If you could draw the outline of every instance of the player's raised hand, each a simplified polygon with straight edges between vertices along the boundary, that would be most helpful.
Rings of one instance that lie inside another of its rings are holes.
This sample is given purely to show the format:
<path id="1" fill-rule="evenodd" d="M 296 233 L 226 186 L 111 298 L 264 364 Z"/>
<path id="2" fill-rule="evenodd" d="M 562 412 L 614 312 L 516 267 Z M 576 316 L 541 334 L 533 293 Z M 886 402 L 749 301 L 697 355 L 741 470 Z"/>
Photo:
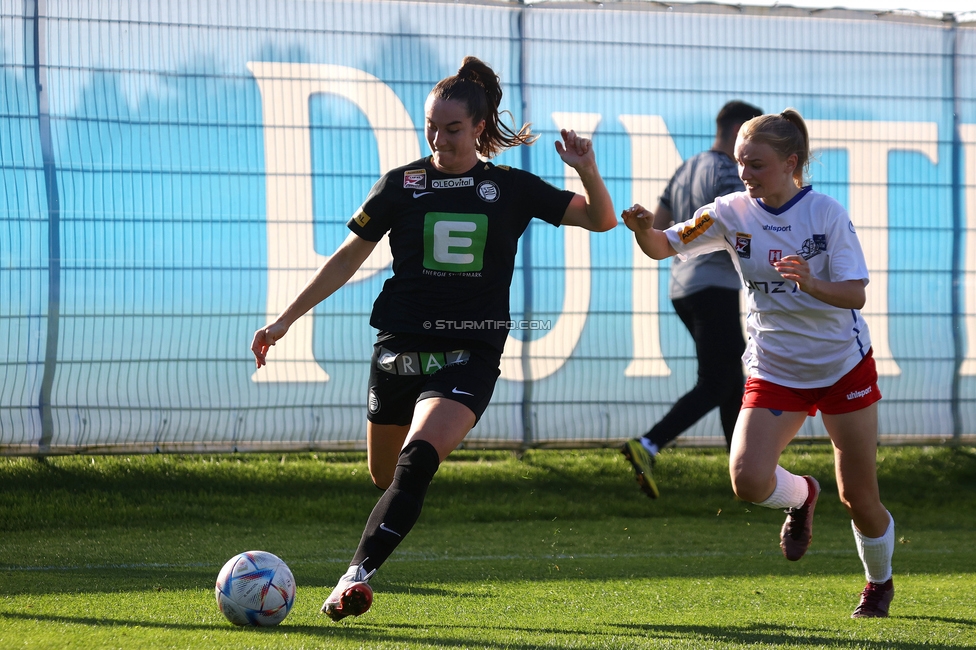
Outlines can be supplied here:
<path id="1" fill-rule="evenodd" d="M 792 281 L 799 285 L 801 291 L 807 292 L 812 278 L 811 277 L 809 263 L 799 255 L 788 255 L 775 262 L 773 265 L 776 270 L 784 279 Z"/>
<path id="2" fill-rule="evenodd" d="M 557 152 L 563 161 L 568 165 L 578 170 L 582 167 L 595 164 L 595 156 L 593 152 L 592 142 L 590 139 L 579 136 L 572 130 L 561 129 L 561 133 L 562 141 L 555 141 L 555 147 Z"/>
<path id="3" fill-rule="evenodd" d="M 634 204 L 632 207 L 624 209 L 621 215 L 626 226 L 634 232 L 645 231 L 653 228 L 654 213 L 646 209 L 639 204 Z"/>
<path id="4" fill-rule="evenodd" d="M 288 325 L 276 322 L 256 331 L 252 340 L 251 350 L 255 357 L 257 369 L 266 365 L 266 356 L 270 348 L 288 332 Z"/>

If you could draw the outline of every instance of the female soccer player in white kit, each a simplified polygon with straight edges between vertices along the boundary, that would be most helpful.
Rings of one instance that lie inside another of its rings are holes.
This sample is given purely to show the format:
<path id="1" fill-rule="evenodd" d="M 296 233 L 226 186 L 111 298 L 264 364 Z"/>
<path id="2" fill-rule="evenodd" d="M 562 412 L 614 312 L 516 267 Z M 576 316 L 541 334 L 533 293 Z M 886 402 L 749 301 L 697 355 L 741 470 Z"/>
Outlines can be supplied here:
<path id="1" fill-rule="evenodd" d="M 648 257 L 692 256 L 726 248 L 736 264 L 748 294 L 747 349 L 743 357 L 748 377 L 731 447 L 730 474 L 736 496 L 765 507 L 786 509 L 787 518 L 781 532 L 781 547 L 788 560 L 799 560 L 810 545 L 814 510 L 820 489 L 814 477 L 793 475 L 778 464 L 782 452 L 797 433 L 805 418 L 819 410 L 835 451 L 835 468 L 840 499 L 850 513 L 856 544 L 868 581 L 852 617 L 885 617 L 893 596 L 891 560 L 894 544 L 894 522 L 880 500 L 876 471 L 877 405 L 880 395 L 868 328 L 861 316 L 868 274 L 861 246 L 846 210 L 837 201 L 802 184 L 810 156 L 807 128 L 799 112 L 789 109 L 778 115 L 762 115 L 743 124 L 734 152 L 745 191 L 724 196 L 698 210 L 694 218 L 661 232 L 652 228 L 652 214 L 637 204 L 623 212 L 623 219 Z"/>

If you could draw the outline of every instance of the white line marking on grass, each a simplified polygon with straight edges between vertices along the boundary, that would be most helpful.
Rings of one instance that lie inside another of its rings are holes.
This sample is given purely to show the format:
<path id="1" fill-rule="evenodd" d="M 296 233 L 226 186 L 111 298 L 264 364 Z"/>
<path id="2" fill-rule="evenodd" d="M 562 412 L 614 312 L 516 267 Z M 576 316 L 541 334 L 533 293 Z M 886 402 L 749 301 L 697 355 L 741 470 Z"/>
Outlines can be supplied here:
<path id="1" fill-rule="evenodd" d="M 208 563 L 123 563 L 119 564 L 93 564 L 53 566 L 14 566 L 0 565 L 0 571 L 43 571 L 94 570 L 117 569 L 123 570 L 136 569 L 175 568 L 217 567 L 221 565 Z"/>
<path id="2" fill-rule="evenodd" d="M 703 552 L 629 553 L 581 553 L 535 554 L 479 555 L 464 556 L 404 551 L 391 558 L 389 562 L 440 562 L 446 560 L 455 562 L 512 561 L 533 561 L 579 559 L 700 558 L 723 558 L 752 557 L 762 555 L 778 556 L 780 553 L 738 552 L 723 551 Z M 0 565 L 0 571 L 67 571 L 90 570 L 113 570 L 191 568 L 211 568 L 218 570 L 222 564 L 205 562 L 183 563 L 129 563 L 31 566 L 9 565 Z M 348 562 L 348 556 L 340 557 L 290 558 L 290 564 L 318 565 L 339 564 Z M 856 550 L 811 550 L 805 555 L 838 556 L 856 555 Z M 924 549 L 911 551 L 915 554 L 936 554 L 945 555 L 955 553 L 950 549 Z"/>

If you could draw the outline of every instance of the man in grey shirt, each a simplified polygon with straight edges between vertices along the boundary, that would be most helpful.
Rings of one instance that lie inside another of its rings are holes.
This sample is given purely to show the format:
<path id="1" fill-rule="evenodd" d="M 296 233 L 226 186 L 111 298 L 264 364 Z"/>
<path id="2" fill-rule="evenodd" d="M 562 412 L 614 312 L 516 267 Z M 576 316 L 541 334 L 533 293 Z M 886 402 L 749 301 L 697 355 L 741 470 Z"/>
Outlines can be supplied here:
<path id="1" fill-rule="evenodd" d="M 678 399 L 666 415 L 643 436 L 626 442 L 621 451 L 633 466 L 641 489 L 651 498 L 657 498 L 659 491 L 652 475 L 653 460 L 659 450 L 717 406 L 726 442 L 730 446 L 735 423 L 740 408 L 744 382 L 741 360 L 745 347 L 740 318 L 739 303 L 740 280 L 729 254 L 725 250 L 684 260 L 671 259 L 670 297 L 676 312 L 693 337 L 698 364 L 697 383 L 690 391 Z M 671 178 L 654 213 L 653 227 L 660 230 L 692 218 L 697 209 L 712 202 L 716 197 L 744 190 L 733 155 L 737 135 L 742 123 L 762 114 L 761 109 L 741 101 L 731 101 L 722 107 L 716 119 L 716 136 L 711 149 L 691 157 L 681 165 Z"/>

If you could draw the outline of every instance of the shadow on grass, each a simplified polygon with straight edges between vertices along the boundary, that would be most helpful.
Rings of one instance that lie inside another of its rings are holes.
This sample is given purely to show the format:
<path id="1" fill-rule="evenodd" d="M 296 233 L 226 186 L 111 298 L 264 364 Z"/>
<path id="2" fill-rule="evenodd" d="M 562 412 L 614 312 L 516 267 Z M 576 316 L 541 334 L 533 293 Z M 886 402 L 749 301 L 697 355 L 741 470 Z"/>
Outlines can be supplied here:
<path id="1" fill-rule="evenodd" d="M 706 644 L 721 643 L 750 645 L 759 644 L 765 647 L 779 647 L 783 645 L 822 648 L 840 647 L 851 648 L 852 636 L 846 631 L 842 634 L 838 631 L 819 630 L 790 625 L 764 624 L 755 624 L 738 627 L 727 626 L 689 625 L 649 625 L 619 625 L 624 629 L 641 632 L 649 637 L 672 641 L 699 641 Z M 917 641 L 902 642 L 889 640 L 877 641 L 857 639 L 857 648 L 885 650 L 915 650 L 919 647 Z M 939 644 L 939 648 L 946 650 L 962 650 L 973 647 L 968 645 L 953 645 Z M 852 623 L 852 630 L 862 623 Z"/>
<path id="2" fill-rule="evenodd" d="M 896 618 L 923 621 L 947 623 L 972 627 L 976 627 L 976 619 L 962 619 L 934 616 L 900 616 Z"/>
<path id="3" fill-rule="evenodd" d="M 610 625 L 611 631 L 549 627 L 525 627 L 412 624 L 382 624 L 363 622 L 336 625 L 323 618 L 323 625 L 282 625 L 269 628 L 237 628 L 222 624 L 196 624 L 59 615 L 40 615 L 0 611 L 0 620 L 62 624 L 95 627 L 140 628 L 255 634 L 274 636 L 299 634 L 377 643 L 386 642 L 421 644 L 437 647 L 502 647 L 520 650 L 540 650 L 553 647 L 553 638 L 565 637 L 566 643 L 578 647 L 586 647 L 586 640 L 596 637 L 608 637 L 620 641 L 621 634 L 649 642 L 760 645 L 775 647 L 783 645 L 826 648 L 851 646 L 850 629 L 843 632 L 774 624 L 755 624 L 740 626 L 629 624 Z M 857 642 L 861 649 L 911 650 L 918 647 L 915 641 L 875 641 L 862 639 Z M 976 621 L 941 617 L 907 616 L 889 619 L 932 621 L 972 626 Z M 944 650 L 962 650 L 973 647 L 968 645 L 940 644 Z M 515 638 L 491 641 L 484 636 L 511 636 Z M 535 636 L 548 640 L 544 642 L 535 642 L 528 638 Z M 596 644 L 604 648 L 606 640 L 601 638 Z M 858 622 L 851 624 L 853 629 L 864 624 Z"/>
<path id="4" fill-rule="evenodd" d="M 586 640 L 596 637 L 612 637 L 619 640 L 621 630 L 644 641 L 694 642 L 698 641 L 749 644 L 807 644 L 819 647 L 848 647 L 851 640 L 837 638 L 827 632 L 782 626 L 758 625 L 739 628 L 705 626 L 623 625 L 613 632 L 595 632 L 591 630 L 548 627 L 543 628 L 457 625 L 375 624 L 336 625 L 324 619 L 323 625 L 282 625 L 270 628 L 236 628 L 223 624 L 196 624 L 163 622 L 148 620 L 125 620 L 84 616 L 40 615 L 0 612 L 0 620 L 47 623 L 98 628 L 140 628 L 194 632 L 224 632 L 234 634 L 291 637 L 297 634 L 371 643 L 390 642 L 420 644 L 436 647 L 502 647 L 520 650 L 543 650 L 553 647 L 553 637 L 564 637 L 578 647 L 586 647 Z M 862 642 L 860 647 L 905 650 L 916 646 L 910 644 Z M 510 635 L 515 638 L 495 641 L 487 639 L 486 635 Z M 533 635 L 548 639 L 543 642 L 532 642 Z M 941 646 L 953 650 L 958 646 Z M 598 645 L 605 645 L 605 640 L 600 640 Z"/>
<path id="5" fill-rule="evenodd" d="M 434 647 L 501 647 L 519 650 L 552 650 L 551 642 L 512 641 L 508 640 L 496 642 L 484 637 L 499 632 L 515 634 L 516 638 L 531 635 L 562 635 L 574 641 L 578 648 L 580 639 L 596 636 L 592 631 L 549 628 L 512 628 L 465 625 L 429 625 L 401 624 L 380 625 L 375 623 L 335 624 L 323 617 L 323 625 L 290 625 L 285 623 L 275 627 L 235 627 L 228 624 L 195 624 L 58 615 L 35 615 L 0 611 L 0 620 L 47 623 L 105 628 L 142 628 L 191 632 L 222 632 L 234 634 L 288 637 L 288 643 L 293 643 L 296 635 L 343 639 L 368 645 L 382 643 L 421 644 Z"/>

